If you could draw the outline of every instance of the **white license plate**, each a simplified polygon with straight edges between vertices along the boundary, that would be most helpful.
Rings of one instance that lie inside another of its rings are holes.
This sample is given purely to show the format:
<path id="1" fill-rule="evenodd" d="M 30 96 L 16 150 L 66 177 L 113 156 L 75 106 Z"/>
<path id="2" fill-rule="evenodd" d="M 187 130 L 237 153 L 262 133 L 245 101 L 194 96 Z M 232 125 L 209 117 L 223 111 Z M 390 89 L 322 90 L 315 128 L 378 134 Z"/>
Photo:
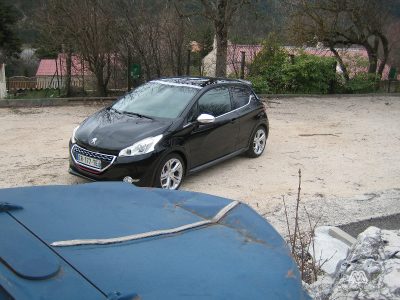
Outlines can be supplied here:
<path id="1" fill-rule="evenodd" d="M 101 160 L 85 156 L 86 155 L 77 154 L 77 161 L 86 165 L 99 169 L 101 169 Z"/>

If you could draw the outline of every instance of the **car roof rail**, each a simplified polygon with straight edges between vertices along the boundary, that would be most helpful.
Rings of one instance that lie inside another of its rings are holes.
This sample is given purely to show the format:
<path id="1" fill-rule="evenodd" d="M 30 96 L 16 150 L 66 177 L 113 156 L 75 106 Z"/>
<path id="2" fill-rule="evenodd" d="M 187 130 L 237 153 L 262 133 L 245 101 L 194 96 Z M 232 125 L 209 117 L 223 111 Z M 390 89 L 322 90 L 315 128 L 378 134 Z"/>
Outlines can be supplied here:
<path id="1" fill-rule="evenodd" d="M 247 80 L 241 79 L 237 79 L 237 81 L 244 83 L 250 86 L 252 86 L 252 82 Z"/>

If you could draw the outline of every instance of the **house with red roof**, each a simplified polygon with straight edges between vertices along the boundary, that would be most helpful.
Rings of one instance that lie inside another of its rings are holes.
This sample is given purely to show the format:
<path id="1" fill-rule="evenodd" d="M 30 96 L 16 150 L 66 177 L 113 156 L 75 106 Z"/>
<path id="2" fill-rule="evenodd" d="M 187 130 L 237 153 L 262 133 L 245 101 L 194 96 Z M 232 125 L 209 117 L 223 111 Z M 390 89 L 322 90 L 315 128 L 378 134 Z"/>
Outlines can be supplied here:
<path id="1" fill-rule="evenodd" d="M 53 88 L 51 89 L 61 88 L 65 88 L 65 83 L 67 71 L 66 62 L 66 54 L 59 54 L 57 58 L 53 59 L 42 59 L 39 64 L 36 74 L 36 88 L 40 89 Z M 72 59 L 71 70 L 71 85 L 75 87 L 85 88 L 89 87 L 93 87 L 95 81 L 95 77 L 92 73 L 88 68 L 87 63 L 77 55 L 73 55 L 71 59 Z"/>

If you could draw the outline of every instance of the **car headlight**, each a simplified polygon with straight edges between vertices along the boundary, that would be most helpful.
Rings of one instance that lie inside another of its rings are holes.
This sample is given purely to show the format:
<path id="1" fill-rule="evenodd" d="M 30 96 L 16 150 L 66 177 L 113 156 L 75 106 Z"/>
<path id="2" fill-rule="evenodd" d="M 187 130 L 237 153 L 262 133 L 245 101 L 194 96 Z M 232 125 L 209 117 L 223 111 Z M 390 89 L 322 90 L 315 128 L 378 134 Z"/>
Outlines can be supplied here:
<path id="1" fill-rule="evenodd" d="M 150 153 L 150 152 L 154 151 L 156 144 L 162 139 L 163 135 L 158 135 L 158 136 L 146 138 L 120 151 L 119 155 L 120 157 L 127 156 L 133 156 Z"/>
<path id="2" fill-rule="evenodd" d="M 76 139 L 75 136 L 77 131 L 79 127 L 80 126 L 78 126 L 74 128 L 71 138 L 71 143 L 76 143 Z"/>

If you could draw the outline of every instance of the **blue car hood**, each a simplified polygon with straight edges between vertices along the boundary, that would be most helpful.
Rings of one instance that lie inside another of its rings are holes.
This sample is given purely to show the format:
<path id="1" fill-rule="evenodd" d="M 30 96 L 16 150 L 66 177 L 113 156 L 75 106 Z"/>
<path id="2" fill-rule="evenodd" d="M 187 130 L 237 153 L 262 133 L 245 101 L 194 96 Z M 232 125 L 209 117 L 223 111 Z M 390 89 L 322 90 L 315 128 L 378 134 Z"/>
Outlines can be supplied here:
<path id="1" fill-rule="evenodd" d="M 211 219 L 229 204 L 231 200 L 200 193 L 154 189 L 141 189 L 125 183 L 91 183 L 81 185 L 32 187 L 0 190 L 0 297 L 7 293 L 16 299 L 137 299 L 237 299 L 309 299 L 302 289 L 300 275 L 284 241 L 268 222 L 246 205 L 240 204 L 231 209 L 218 223 L 206 225 L 177 233 L 103 245 L 51 246 L 55 242 L 77 240 L 118 238 L 153 231 L 174 228 Z"/>

